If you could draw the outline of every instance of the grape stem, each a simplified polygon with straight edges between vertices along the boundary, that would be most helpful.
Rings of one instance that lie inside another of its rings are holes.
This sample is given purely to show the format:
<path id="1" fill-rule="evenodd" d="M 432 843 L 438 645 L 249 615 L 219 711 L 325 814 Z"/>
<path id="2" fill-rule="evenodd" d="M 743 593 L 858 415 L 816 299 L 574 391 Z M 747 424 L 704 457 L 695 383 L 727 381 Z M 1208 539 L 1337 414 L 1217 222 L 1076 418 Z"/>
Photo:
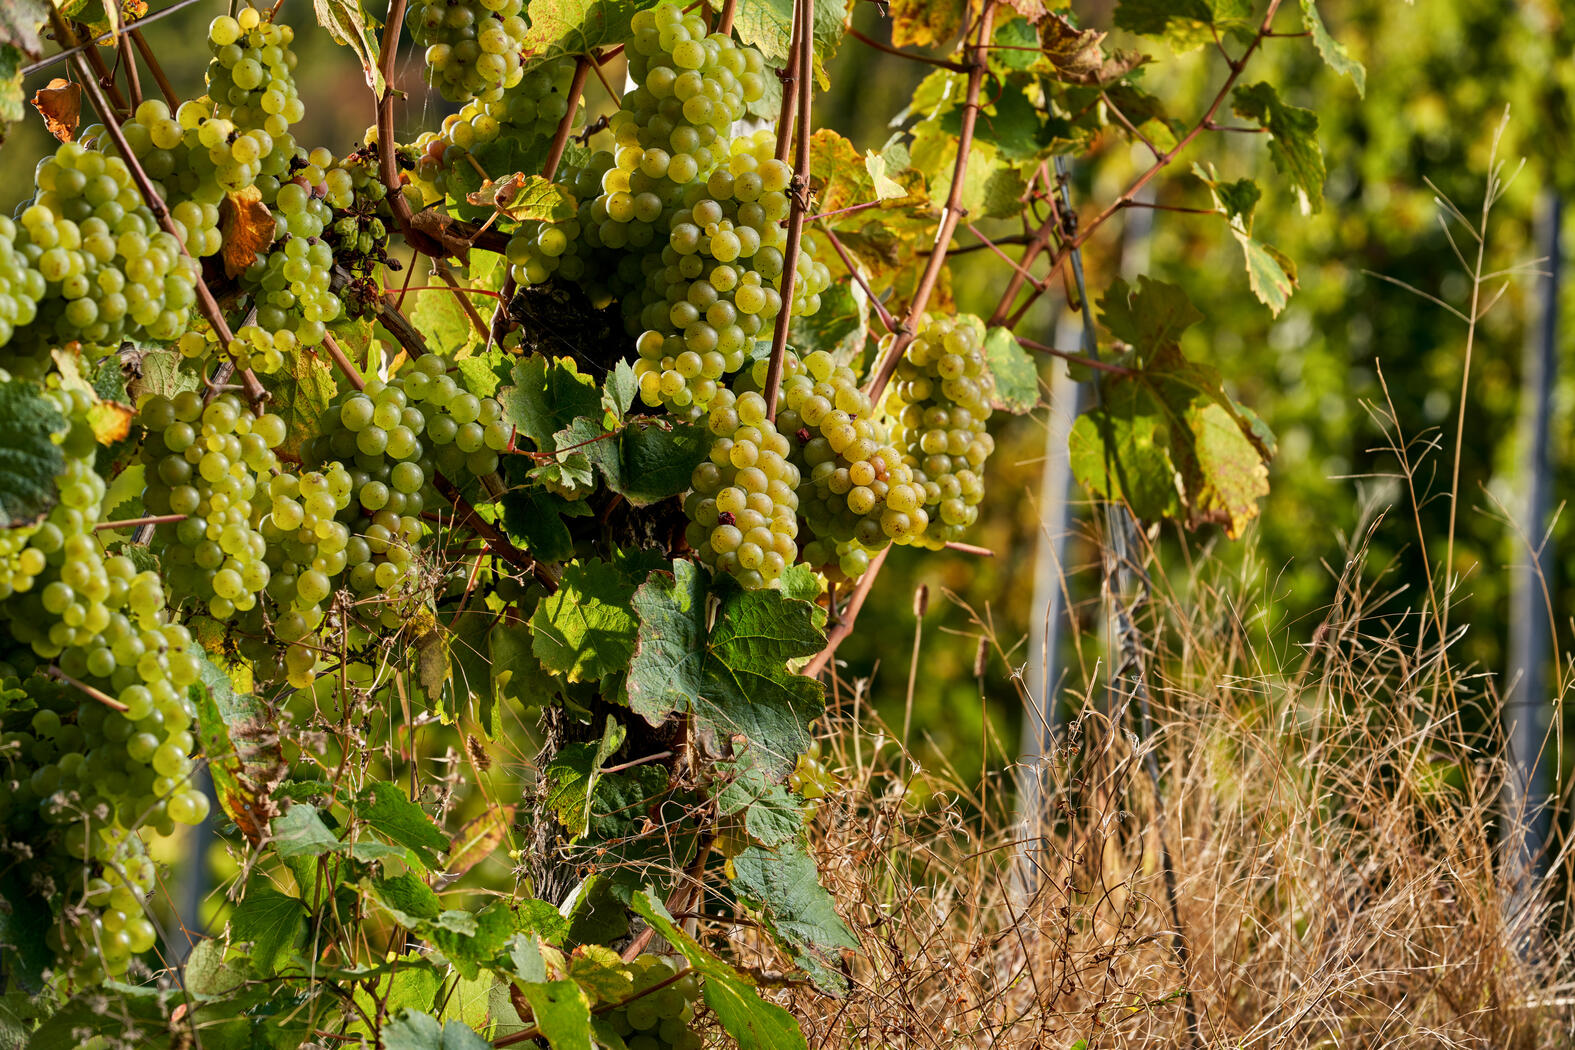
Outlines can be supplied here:
<path id="1" fill-rule="evenodd" d="M 985 0 L 979 22 L 978 34 L 967 66 L 968 80 L 957 145 L 957 152 L 950 189 L 936 236 L 932 253 L 916 287 L 900 331 L 879 360 L 867 391 L 872 402 L 877 404 L 915 334 L 917 319 L 923 314 L 936 285 L 955 231 L 964 214 L 962 196 L 975 128 L 980 110 L 981 89 L 987 68 L 988 51 L 995 12 L 994 0 Z"/>
<path id="2" fill-rule="evenodd" d="M 890 551 L 889 545 L 877 553 L 860 579 L 846 609 L 837 623 L 828 631 L 826 646 L 806 664 L 802 671 L 805 676 L 813 678 L 819 677 L 833 657 L 841 643 L 852 631 L 860 611 Z"/>
<path id="3" fill-rule="evenodd" d="M 1059 358 L 1068 362 L 1118 376 L 1129 377 L 1137 375 L 1138 370 L 1108 362 L 1081 354 L 1059 349 L 1021 336 L 1017 336 L 1018 342 L 1025 348 Z"/>
<path id="4" fill-rule="evenodd" d="M 542 177 L 550 182 L 554 179 L 566 147 L 579 101 L 583 93 L 594 59 L 588 55 L 577 56 L 575 69 L 566 95 L 567 109 L 556 130 L 542 169 Z"/>
<path id="5" fill-rule="evenodd" d="M 404 187 L 395 163 L 393 117 L 394 85 L 394 68 L 407 5 L 406 0 L 390 0 L 379 52 L 379 72 L 384 83 L 382 95 L 375 95 L 379 175 L 387 191 L 387 201 L 406 241 L 417 252 L 438 258 L 449 254 L 443 243 L 413 226 L 414 212 L 404 193 Z"/>
<path id="6" fill-rule="evenodd" d="M 180 97 L 174 89 L 145 39 L 139 28 L 134 27 L 129 29 L 128 35 L 149 69 L 172 111 L 178 108 L 181 103 Z"/>
<path id="7" fill-rule="evenodd" d="M 895 333 L 898 329 L 898 323 L 873 290 L 843 244 L 829 226 L 821 221 L 820 226 L 822 232 L 827 238 L 850 274 L 864 291 L 868 299 L 887 331 Z"/>
<path id="8" fill-rule="evenodd" d="M 75 688 L 90 698 L 118 712 L 124 713 L 129 710 L 128 706 L 100 690 L 66 674 L 57 667 L 52 665 L 46 671 L 48 676 Z"/>
<path id="9" fill-rule="evenodd" d="M 102 531 L 125 528 L 129 528 L 179 522 L 186 519 L 187 515 L 183 514 L 165 514 L 97 523 L 94 527 L 94 531 Z"/>
<path id="10" fill-rule="evenodd" d="M 93 107 L 97 111 L 146 204 L 162 226 L 173 238 L 182 255 L 192 258 L 164 200 L 131 149 L 119 122 L 103 91 L 93 76 L 90 65 L 83 52 L 76 51 L 71 60 Z M 234 336 L 216 300 L 201 274 L 199 266 L 194 285 L 200 311 L 227 349 Z M 250 369 L 242 370 L 243 384 L 249 400 L 256 406 L 270 397 Z M 58 39 L 74 46 L 74 34 L 56 7 L 51 3 L 49 13 Z"/>
<path id="11" fill-rule="evenodd" d="M 810 156 L 810 122 L 813 85 L 813 0 L 796 0 L 794 20 L 798 23 L 796 37 L 799 45 L 796 60 L 798 69 L 797 138 L 795 165 L 780 293 L 781 306 L 776 319 L 764 393 L 768 418 L 775 418 L 790 324 L 793 313 L 793 300 L 809 194 Z"/>

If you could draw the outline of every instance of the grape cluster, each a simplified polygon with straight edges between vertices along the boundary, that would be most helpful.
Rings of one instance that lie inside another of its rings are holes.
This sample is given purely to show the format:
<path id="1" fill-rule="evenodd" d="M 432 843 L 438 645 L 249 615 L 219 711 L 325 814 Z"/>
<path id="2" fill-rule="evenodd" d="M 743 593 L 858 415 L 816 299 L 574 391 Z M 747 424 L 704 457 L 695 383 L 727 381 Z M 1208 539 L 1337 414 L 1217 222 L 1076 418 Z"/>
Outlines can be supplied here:
<path id="1" fill-rule="evenodd" d="M 328 324 L 340 318 L 344 306 L 331 287 L 334 253 L 324 234 L 334 217 L 325 199 L 326 174 L 317 163 L 308 163 L 295 178 L 280 185 L 271 206 L 275 224 L 273 245 L 240 275 L 241 286 L 252 292 L 257 308 L 256 322 L 266 333 L 291 330 L 302 347 L 321 344 Z M 328 152 L 314 151 L 314 157 Z"/>
<path id="2" fill-rule="evenodd" d="M 708 459 L 694 469 L 685 508 L 690 523 L 685 538 L 704 563 L 734 576 L 747 590 L 778 586 L 783 572 L 797 557 L 800 470 L 789 460 L 790 444 L 767 417 L 765 399 L 756 392 L 734 393 L 723 387 L 717 391 L 706 421 L 712 437 Z"/>
<path id="3" fill-rule="evenodd" d="M 105 485 L 92 466 L 96 445 L 86 418 L 91 399 L 83 392 L 58 390 L 48 393 L 70 425 L 58 438 L 66 455 L 66 466 L 56 480 L 61 500 L 25 539 L 35 562 L 31 585 L 0 600 L 0 677 L 11 691 L 23 690 L 33 703 L 8 702 L 0 757 L 5 783 L 0 792 L 0 818 L 28 844 L 33 888 L 46 898 L 60 892 L 65 903 L 48 940 L 75 979 L 85 984 L 123 973 L 132 955 L 151 949 L 156 935 L 141 906 L 155 876 L 138 832 L 145 827 L 169 835 L 177 823 L 197 824 L 207 815 L 207 798 L 190 785 L 193 711 L 185 692 L 201 673 L 198 652 L 186 628 L 167 622 L 164 589 L 156 571 L 139 571 L 127 557 L 105 555 L 94 536 Z"/>
<path id="4" fill-rule="evenodd" d="M 13 317 L 22 316 L 39 283 L 26 272 L 35 269 L 44 284 L 32 323 L 8 330 L 14 365 L 36 373 L 47 361 L 49 348 L 77 340 L 101 355 L 116 349 L 124 339 L 169 342 L 184 332 L 196 297 L 197 266 L 173 236 L 160 228 L 138 194 L 124 161 L 67 141 L 36 167 L 36 198 L 22 206 L 18 221 L 0 231 L 11 236 L 1 253 L 8 264 L 9 305 Z"/>
<path id="5" fill-rule="evenodd" d="M 177 592 L 203 602 L 208 613 L 220 622 L 253 607 L 270 579 L 266 558 L 267 542 L 257 527 L 262 514 L 253 504 L 259 493 L 259 480 L 273 476 L 280 464 L 273 450 L 286 438 L 286 423 L 276 415 L 253 416 L 239 398 L 226 393 L 205 406 L 197 392 L 188 391 L 171 398 L 152 396 L 141 407 L 140 418 L 149 433 L 140 453 L 148 486 L 143 500 L 150 513 L 188 515 L 159 546 L 168 580 Z"/>
<path id="6" fill-rule="evenodd" d="M 991 414 L 992 379 L 984 353 L 984 324 L 973 315 L 928 318 L 899 364 L 892 385 L 892 409 L 898 421 L 894 437 L 924 494 L 924 503 L 932 519 L 931 528 L 915 542 L 937 549 L 947 542 L 957 540 L 976 519 L 983 494 L 982 470 L 995 445 L 985 426 Z"/>
<path id="7" fill-rule="evenodd" d="M 402 265 L 388 255 L 388 236 L 392 213 L 386 201 L 386 188 L 376 173 L 374 155 L 363 149 L 345 158 L 323 166 L 322 196 L 333 217 L 323 235 L 332 252 L 335 263 L 348 271 L 350 282 L 343 294 L 344 312 L 353 317 L 369 317 L 377 308 L 383 290 L 376 269 L 381 265 L 397 271 Z M 309 161 L 313 166 L 326 159 L 326 149 L 310 154 Z"/>
<path id="8" fill-rule="evenodd" d="M 678 971 L 668 958 L 643 953 L 631 962 L 633 985 L 626 1004 L 605 1012 L 605 1020 L 631 1050 L 699 1050 L 704 1040 L 694 1029 L 695 1006 L 700 994 L 699 980 L 691 973 L 674 980 Z M 650 992 L 645 991 L 663 982 L 670 982 Z"/>
<path id="9" fill-rule="evenodd" d="M 47 284 L 41 273 L 29 261 L 26 253 L 18 248 L 19 231 L 10 218 L 0 216 L 0 348 L 10 342 L 15 332 L 32 324 L 37 314 L 39 301 L 46 294 Z"/>
<path id="10" fill-rule="evenodd" d="M 910 543 L 925 532 L 929 518 L 923 507 L 923 493 L 911 470 L 887 438 L 885 427 L 851 370 L 823 351 L 813 351 L 801 359 L 789 350 L 784 357 L 777 426 L 795 438 L 792 457 L 805 479 L 799 489 L 800 507 L 811 537 L 803 549 L 806 562 L 852 578 L 862 574 L 868 564 L 868 556 L 891 542 Z M 763 388 L 769 363 L 761 359 L 753 364 L 748 382 Z"/>
<path id="11" fill-rule="evenodd" d="M 423 188 L 426 201 L 434 201 L 449 195 L 449 173 L 458 169 L 470 169 L 470 161 L 465 158 L 477 148 L 501 139 L 525 142 L 548 142 L 568 112 L 568 91 L 576 62 L 569 56 L 536 66 L 497 99 L 487 100 L 475 99 L 465 104 L 459 112 L 445 117 L 438 132 L 423 132 L 414 143 L 417 155 L 412 179 Z"/>
<path id="12" fill-rule="evenodd" d="M 425 77 L 449 101 L 462 102 L 472 99 L 494 100 L 520 81 L 522 74 L 521 52 L 528 24 L 522 15 L 524 0 L 413 0 L 406 20 L 417 43 L 425 47 Z"/>
<path id="13" fill-rule="evenodd" d="M 258 10 L 245 6 L 233 18 L 222 14 L 209 23 L 208 44 L 213 56 L 207 71 L 208 94 L 220 117 L 229 119 L 242 128 L 262 130 L 273 136 L 282 136 L 304 117 L 304 106 L 298 96 L 292 74 L 298 59 L 291 48 L 293 28 L 264 20 Z"/>

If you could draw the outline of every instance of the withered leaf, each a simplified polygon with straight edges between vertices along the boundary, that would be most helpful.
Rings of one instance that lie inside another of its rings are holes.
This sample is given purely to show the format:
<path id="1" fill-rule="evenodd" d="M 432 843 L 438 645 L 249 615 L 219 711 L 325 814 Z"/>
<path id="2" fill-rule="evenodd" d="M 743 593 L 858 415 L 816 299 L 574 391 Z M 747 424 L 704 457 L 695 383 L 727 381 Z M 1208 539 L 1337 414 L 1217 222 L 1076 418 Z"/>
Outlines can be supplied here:
<path id="1" fill-rule="evenodd" d="M 275 220 L 267 206 L 261 202 L 261 192 L 254 186 L 249 186 L 237 192 L 228 193 L 220 206 L 220 226 L 222 237 L 222 254 L 226 275 L 234 278 L 250 267 L 272 242 L 275 228 Z"/>
<path id="2" fill-rule="evenodd" d="M 1104 85 L 1119 79 L 1145 61 L 1145 56 L 1133 51 L 1119 50 L 1107 55 L 1102 45 L 1107 33 L 1076 28 L 1063 15 L 1051 14 L 1040 23 L 1041 46 L 1058 79 L 1068 83 L 1092 86 Z"/>
<path id="3" fill-rule="evenodd" d="M 31 103 L 42 116 L 51 135 L 61 142 L 73 141 L 80 123 L 81 95 L 81 85 L 60 78 L 54 78 L 47 85 L 36 92 Z"/>

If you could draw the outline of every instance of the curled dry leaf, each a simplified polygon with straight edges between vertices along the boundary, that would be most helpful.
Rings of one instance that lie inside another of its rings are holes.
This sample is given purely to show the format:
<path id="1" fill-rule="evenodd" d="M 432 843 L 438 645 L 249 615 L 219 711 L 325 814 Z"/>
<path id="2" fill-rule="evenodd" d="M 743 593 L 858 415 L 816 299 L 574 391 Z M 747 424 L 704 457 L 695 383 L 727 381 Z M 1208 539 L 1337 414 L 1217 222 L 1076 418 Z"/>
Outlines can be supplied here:
<path id="1" fill-rule="evenodd" d="M 269 208 L 262 203 L 260 191 L 253 185 L 227 195 L 220 206 L 220 226 L 222 237 L 222 255 L 226 276 L 233 278 L 245 271 L 272 243 L 275 227 L 275 221 Z"/>
<path id="2" fill-rule="evenodd" d="M 73 141 L 80 123 L 81 95 L 81 85 L 60 78 L 54 78 L 47 85 L 36 92 L 31 103 L 42 116 L 51 135 L 61 142 Z"/>

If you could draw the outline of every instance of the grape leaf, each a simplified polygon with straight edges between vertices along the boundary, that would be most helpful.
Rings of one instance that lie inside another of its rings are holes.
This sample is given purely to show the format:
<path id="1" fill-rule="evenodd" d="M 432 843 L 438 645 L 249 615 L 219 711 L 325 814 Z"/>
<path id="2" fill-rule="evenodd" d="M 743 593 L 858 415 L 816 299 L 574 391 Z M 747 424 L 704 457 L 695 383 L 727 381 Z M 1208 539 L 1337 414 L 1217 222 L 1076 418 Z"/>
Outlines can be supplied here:
<path id="1" fill-rule="evenodd" d="M 1233 110 L 1238 116 L 1255 121 L 1269 132 L 1269 150 L 1277 170 L 1291 180 L 1304 213 L 1321 211 L 1325 173 L 1325 164 L 1317 136 L 1318 118 L 1314 111 L 1285 104 L 1274 87 L 1266 81 L 1238 88 L 1233 93 Z"/>
<path id="2" fill-rule="evenodd" d="M 1285 306 L 1297 283 L 1295 263 L 1283 253 L 1239 230 L 1232 230 L 1233 234 L 1243 249 L 1250 287 L 1258 299 L 1270 308 L 1272 314 L 1278 315 Z"/>
<path id="3" fill-rule="evenodd" d="M 172 1021 L 172 1013 L 185 998 L 180 990 L 146 988 L 117 982 L 107 982 L 102 989 L 95 989 L 72 1000 L 52 1015 L 31 1037 L 27 1044 L 28 1050 L 81 1050 L 85 1046 L 103 1045 L 148 1046 L 190 1043 L 196 1041 L 189 1020 Z"/>
<path id="4" fill-rule="evenodd" d="M 446 1024 L 425 1013 L 407 1008 L 402 1010 L 383 1026 L 381 1033 L 383 1050 L 491 1050 L 491 1044 L 472 1029 L 460 1021 L 450 1020 Z"/>
<path id="5" fill-rule="evenodd" d="M 805 821 L 801 801 L 783 786 L 772 781 L 767 772 L 756 763 L 754 750 L 748 750 L 736 760 L 720 762 L 716 766 L 719 776 L 728 778 L 715 797 L 719 812 L 725 816 L 743 815 L 745 828 L 751 839 L 767 847 L 774 847 L 790 840 L 801 833 Z"/>
<path id="6" fill-rule="evenodd" d="M 1252 0 L 1123 0 L 1115 9 L 1114 21 L 1116 26 L 1140 35 L 1161 36 L 1176 52 L 1186 52 L 1213 41 L 1217 34 L 1251 31 L 1253 9 Z"/>
<path id="7" fill-rule="evenodd" d="M 81 100 L 81 85 L 61 78 L 54 78 L 44 87 L 35 92 L 31 103 L 45 121 L 46 128 L 55 139 L 62 142 L 73 141 L 80 122 Z"/>
<path id="8" fill-rule="evenodd" d="M 792 34 L 793 0 L 751 0 L 737 5 L 734 28 L 739 40 L 758 49 L 768 64 L 780 67 L 787 65 Z M 814 52 L 816 81 L 823 90 L 828 84 L 826 65 L 832 60 L 845 36 L 851 0 L 818 0 L 814 5 Z M 768 78 L 768 93 L 775 88 L 780 98 L 780 85 L 769 83 L 776 78 Z M 774 106 L 766 115 L 776 116 Z"/>
<path id="9" fill-rule="evenodd" d="M 547 670 L 564 675 L 570 682 L 595 681 L 624 667 L 633 653 L 637 625 L 629 604 L 637 583 L 608 562 L 593 559 L 572 564 L 565 569 L 559 590 L 541 601 L 530 621 L 534 631 L 533 650 Z"/>
<path id="10" fill-rule="evenodd" d="M 530 0 L 528 11 L 530 27 L 523 42 L 527 69 L 546 61 L 566 55 L 588 55 L 596 48 L 621 43 L 630 35 L 630 19 L 637 12 L 656 5 L 656 0 Z"/>
<path id="11" fill-rule="evenodd" d="M 446 876 L 452 879 L 461 876 L 491 855 L 506 838 L 512 825 L 515 810 L 512 805 L 489 804 L 481 814 L 466 823 L 452 839 L 447 860 L 443 867 Z"/>
<path id="12" fill-rule="evenodd" d="M 284 959 L 300 943 L 306 932 L 307 909 L 302 901 L 264 885 L 251 888 L 232 913 L 229 920 L 229 936 L 232 944 L 248 943 L 252 945 L 249 955 L 253 968 L 262 976 L 270 976 L 276 972 Z"/>
<path id="13" fill-rule="evenodd" d="M 634 895 L 630 906 L 671 944 L 703 978 L 703 992 L 705 999 L 726 1031 L 737 1041 L 741 1050 L 807 1050 L 807 1045 L 796 1020 L 784 1009 L 761 998 L 747 977 L 708 951 L 679 927 L 665 907 L 650 890 Z"/>
<path id="14" fill-rule="evenodd" d="M 89 403 L 86 418 L 97 442 L 102 446 L 111 446 L 127 439 L 135 412 L 130 405 L 100 395 L 99 385 L 105 385 L 102 372 L 95 372 L 91 380 L 82 371 L 82 352 L 78 343 L 50 350 L 59 375 L 61 388 L 82 393 Z"/>
<path id="15" fill-rule="evenodd" d="M 860 943 L 836 911 L 832 897 L 819 882 L 815 860 L 807 853 L 807 842 L 800 833 L 773 847 L 750 845 L 731 860 L 732 888 L 744 902 L 759 911 L 778 941 L 791 948 L 797 960 L 825 991 L 846 992 L 846 979 L 828 964 L 833 952 L 857 948 Z"/>
<path id="16" fill-rule="evenodd" d="M 642 417 L 630 421 L 624 428 L 617 443 L 619 473 L 616 479 L 609 478 L 610 487 L 625 497 L 633 506 L 642 507 L 683 492 L 689 487 L 693 471 L 707 456 L 710 436 L 702 424 Z"/>
<path id="17" fill-rule="evenodd" d="M 892 42 L 894 46 L 938 47 L 950 43 L 960 31 L 966 14 L 967 6 L 964 0 L 894 0 L 890 4 Z"/>
<path id="18" fill-rule="evenodd" d="M 570 359 L 555 359 L 534 355 L 517 362 L 511 374 L 513 385 L 502 388 L 497 395 L 504 409 L 503 422 L 516 428 L 533 442 L 539 451 L 556 452 L 555 434 L 583 416 L 600 414 L 601 397 L 592 378 L 579 373 Z"/>
<path id="19" fill-rule="evenodd" d="M 320 856 L 326 853 L 338 852 L 343 844 L 324 822 L 316 807 L 306 803 L 295 802 L 282 815 L 271 820 L 270 829 L 273 848 L 280 857 L 287 858 Z"/>
<path id="20" fill-rule="evenodd" d="M 517 986 L 531 1007 L 535 1023 L 552 1050 L 594 1050 L 591 1027 L 590 1002 L 583 988 L 574 980 L 565 979 L 551 982 L 521 984 Z"/>
<path id="21" fill-rule="evenodd" d="M 1012 330 L 1003 326 L 998 326 L 989 330 L 984 348 L 994 387 L 994 405 L 1014 414 L 1025 414 L 1039 405 L 1039 385 L 1037 368 L 1033 360 L 1020 344 Z"/>
<path id="22" fill-rule="evenodd" d="M 227 193 L 219 205 L 222 246 L 221 252 L 226 276 L 233 279 L 256 263 L 260 255 L 267 252 L 273 241 L 276 225 L 272 211 L 262 202 L 260 189 L 254 186 L 248 186 L 238 191 Z"/>
<path id="23" fill-rule="evenodd" d="M 560 823 L 576 838 L 584 836 L 590 824 L 597 782 L 602 778 L 602 766 L 622 745 L 626 736 L 626 729 L 609 714 L 601 741 L 594 745 L 583 743 L 567 745 L 555 754 L 546 771 L 546 778 L 552 785 L 545 804 L 557 814 Z"/>
<path id="24" fill-rule="evenodd" d="M 1300 0 L 1304 26 L 1311 33 L 1315 47 L 1326 64 L 1338 74 L 1351 79 L 1361 97 L 1365 97 L 1366 70 L 1362 63 L 1351 57 L 1346 48 L 1329 33 L 1316 7 L 1316 0 Z"/>
<path id="25" fill-rule="evenodd" d="M 280 372 L 259 375 L 259 380 L 270 395 L 269 411 L 281 417 L 287 425 L 287 436 L 279 450 L 285 457 L 299 458 L 304 445 L 320 433 L 320 422 L 329 403 L 337 393 L 336 375 L 333 368 L 326 359 L 309 350 L 287 351 L 285 367 Z"/>
<path id="26" fill-rule="evenodd" d="M 823 709 L 823 686 L 788 670 L 788 661 L 817 653 L 824 642 L 815 606 L 769 590 L 745 592 L 726 578 L 711 592 L 705 572 L 690 561 L 674 561 L 671 572 L 656 572 L 634 592 L 633 606 L 639 617 L 639 630 L 626 688 L 630 707 L 655 726 L 673 712 L 692 712 L 699 726 L 724 739 L 741 732 L 759 751 L 760 764 L 774 775 L 785 774 L 809 743 L 808 725 Z M 718 599 L 714 617 L 708 617 L 708 598 Z"/>
<path id="27" fill-rule="evenodd" d="M 59 500 L 55 480 L 64 468 L 64 454 L 52 437 L 66 429 L 66 420 L 36 384 L 19 378 L 0 382 L 0 528 L 14 528 L 39 522 Z"/>
<path id="28" fill-rule="evenodd" d="M 253 845 L 260 845 L 269 822 L 280 812 L 273 795 L 288 771 L 280 744 L 278 720 L 255 696 L 237 694 L 228 675 L 209 658 L 202 658 L 200 682 L 191 687 L 191 696 L 197 715 L 198 734 L 220 806 Z"/>
<path id="29" fill-rule="evenodd" d="M 1218 522 L 1234 538 L 1257 513 L 1257 503 L 1267 491 L 1267 464 L 1273 453 L 1272 438 L 1259 419 L 1226 395 L 1217 371 L 1187 360 L 1178 345 L 1181 332 L 1200 317 L 1178 288 L 1144 277 L 1135 293 L 1118 279 L 1101 305 L 1109 330 L 1134 348 L 1122 363 L 1132 371 L 1102 382 L 1102 405 L 1078 418 L 1069 437 L 1069 453 L 1075 477 L 1103 498 L 1123 498 L 1140 519 L 1173 518 L 1192 528 Z"/>
<path id="30" fill-rule="evenodd" d="M 44 988 L 45 972 L 53 963 L 54 955 L 48 944 L 51 922 L 48 902 L 27 886 L 25 878 L 14 868 L 0 876 L 0 962 L 17 985 L 27 992 L 37 994 Z"/>
<path id="31" fill-rule="evenodd" d="M 431 350 L 455 359 L 482 339 L 460 301 L 465 293 L 441 285 L 408 293 L 409 306 L 405 314 L 414 326 L 424 335 Z"/>
<path id="32" fill-rule="evenodd" d="M 313 0 L 314 10 L 318 21 L 336 41 L 351 48 L 361 63 L 366 82 L 376 94 L 381 95 L 387 86 L 377 61 L 379 44 L 373 31 L 382 24 L 365 13 L 359 0 Z"/>
<path id="33" fill-rule="evenodd" d="M 427 813 L 407 797 L 402 789 L 388 782 L 376 781 L 365 787 L 353 811 L 371 829 L 385 839 L 410 849 L 427 869 L 438 869 L 440 856 L 449 848 L 450 839 Z"/>
<path id="34" fill-rule="evenodd" d="M 790 343 L 802 352 L 819 349 L 830 353 L 838 364 L 854 365 L 865 348 L 869 332 L 869 297 L 855 280 L 838 280 L 820 294 L 821 308 L 813 314 L 806 316 L 796 314 L 791 320 Z M 822 257 L 830 256 L 831 249 L 827 248 Z"/>

